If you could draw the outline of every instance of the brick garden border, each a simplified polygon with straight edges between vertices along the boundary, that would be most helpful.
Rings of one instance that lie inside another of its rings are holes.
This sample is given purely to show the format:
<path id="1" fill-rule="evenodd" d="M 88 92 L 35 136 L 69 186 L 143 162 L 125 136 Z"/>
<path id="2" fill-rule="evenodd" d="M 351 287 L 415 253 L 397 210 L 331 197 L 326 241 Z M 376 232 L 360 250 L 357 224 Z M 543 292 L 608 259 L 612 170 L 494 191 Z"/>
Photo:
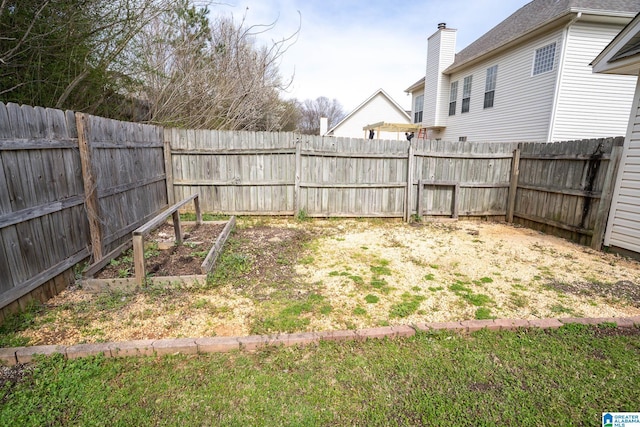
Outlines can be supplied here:
<path id="1" fill-rule="evenodd" d="M 24 347 L 0 348 L 0 364 L 10 366 L 20 363 L 30 363 L 36 355 L 46 355 L 61 354 L 70 359 L 102 354 L 106 357 L 139 356 L 147 356 L 173 354 L 189 354 L 227 352 L 236 350 L 253 351 L 270 346 L 287 346 L 315 344 L 324 341 L 362 340 L 413 336 L 418 332 L 425 332 L 446 330 L 461 333 L 469 333 L 484 329 L 491 330 L 514 330 L 520 328 L 556 329 L 566 324 L 599 325 L 605 323 L 615 323 L 618 328 L 640 328 L 640 316 L 621 318 L 551 318 L 528 320 L 516 319 L 470 320 L 455 322 L 440 322 L 361 329 L 269 335 L 256 335 L 240 337 L 213 337 L 146 340 L 73 345 L 69 346 L 49 345 Z"/>

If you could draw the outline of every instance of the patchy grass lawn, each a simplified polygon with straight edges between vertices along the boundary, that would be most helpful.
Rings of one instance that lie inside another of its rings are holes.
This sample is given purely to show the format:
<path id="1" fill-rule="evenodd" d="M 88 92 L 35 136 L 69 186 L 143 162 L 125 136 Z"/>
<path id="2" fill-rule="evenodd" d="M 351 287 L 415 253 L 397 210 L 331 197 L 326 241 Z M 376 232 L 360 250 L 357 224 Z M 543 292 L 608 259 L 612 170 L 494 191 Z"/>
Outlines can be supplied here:
<path id="1" fill-rule="evenodd" d="M 188 286 L 180 283 L 163 283 L 132 290 L 119 290 L 98 294 L 83 291 L 81 283 L 48 302 L 8 321 L 0 329 L 0 345 L 64 344 L 178 337 L 223 336 L 356 328 L 466 319 L 572 317 L 619 317 L 640 315 L 640 263 L 614 255 L 600 252 L 531 230 L 498 223 L 475 222 L 423 223 L 409 225 L 395 220 L 299 220 L 276 218 L 243 218 L 228 242 L 215 270 L 207 279 Z"/>
<path id="2" fill-rule="evenodd" d="M 489 425 L 533 426 L 546 425 L 600 425 L 602 411 L 637 411 L 640 362 L 640 330 L 568 325 L 556 330 L 483 331 L 467 336 L 444 333 L 422 333 L 410 338 L 346 342 L 323 342 L 317 346 L 267 349 L 253 353 L 242 353 L 107 359 L 101 357 L 72 360 L 54 357 L 0 371 L 0 425 L 40 426 L 45 425 L 106 425 L 113 426 L 200 425 Z"/>

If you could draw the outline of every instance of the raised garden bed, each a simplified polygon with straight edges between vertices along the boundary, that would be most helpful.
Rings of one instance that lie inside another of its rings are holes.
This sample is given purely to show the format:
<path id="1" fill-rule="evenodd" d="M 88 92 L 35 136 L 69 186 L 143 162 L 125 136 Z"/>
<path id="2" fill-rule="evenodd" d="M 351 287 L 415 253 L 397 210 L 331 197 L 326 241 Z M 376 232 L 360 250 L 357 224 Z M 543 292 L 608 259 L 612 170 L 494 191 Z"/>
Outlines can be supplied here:
<path id="1" fill-rule="evenodd" d="M 199 225 L 193 223 L 183 224 L 183 241 L 181 245 L 175 244 L 175 236 L 173 224 L 165 223 L 155 230 L 145 239 L 145 250 L 146 272 L 151 277 L 202 275 L 201 265 L 224 228 L 227 222 L 218 222 Z M 134 274 L 134 264 L 133 249 L 129 249 L 113 260 L 103 269 L 93 277 L 99 279 L 133 278 Z"/>

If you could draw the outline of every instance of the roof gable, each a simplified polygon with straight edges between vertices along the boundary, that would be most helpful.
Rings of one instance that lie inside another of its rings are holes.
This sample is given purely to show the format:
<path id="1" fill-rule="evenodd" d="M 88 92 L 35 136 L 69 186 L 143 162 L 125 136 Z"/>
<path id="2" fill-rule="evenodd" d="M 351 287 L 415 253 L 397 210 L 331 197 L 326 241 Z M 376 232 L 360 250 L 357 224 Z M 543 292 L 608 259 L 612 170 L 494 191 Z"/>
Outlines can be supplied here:
<path id="1" fill-rule="evenodd" d="M 329 130 L 326 134 L 330 134 L 333 132 L 346 122 L 358 112 L 365 108 L 378 94 L 382 95 L 393 108 L 398 110 L 402 115 L 406 117 L 408 121 L 411 121 L 411 118 L 407 112 L 394 100 L 382 89 L 379 89 L 375 92 L 362 103 L 347 115 L 338 123 Z"/>
<path id="2" fill-rule="evenodd" d="M 640 70 L 640 12 L 603 50 L 594 60 L 591 64 L 593 67 L 593 73 L 602 73 L 636 75 Z"/>

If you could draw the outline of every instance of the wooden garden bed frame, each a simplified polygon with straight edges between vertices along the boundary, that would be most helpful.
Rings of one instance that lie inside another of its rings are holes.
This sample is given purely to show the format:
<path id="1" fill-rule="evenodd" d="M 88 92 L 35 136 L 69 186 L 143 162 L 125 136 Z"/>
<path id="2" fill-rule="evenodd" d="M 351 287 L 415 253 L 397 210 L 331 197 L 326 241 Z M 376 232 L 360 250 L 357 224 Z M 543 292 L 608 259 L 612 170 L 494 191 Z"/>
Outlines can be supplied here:
<path id="1" fill-rule="evenodd" d="M 136 284 L 143 285 L 146 273 L 145 269 L 144 246 L 144 238 L 163 223 L 165 222 L 169 215 L 172 215 L 176 242 L 178 244 L 182 244 L 182 233 L 179 214 L 178 210 L 189 202 L 193 201 L 196 213 L 196 225 L 202 225 L 202 217 L 199 200 L 199 196 L 197 193 L 171 206 L 134 231 L 132 240 L 134 255 L 134 267 Z"/>

